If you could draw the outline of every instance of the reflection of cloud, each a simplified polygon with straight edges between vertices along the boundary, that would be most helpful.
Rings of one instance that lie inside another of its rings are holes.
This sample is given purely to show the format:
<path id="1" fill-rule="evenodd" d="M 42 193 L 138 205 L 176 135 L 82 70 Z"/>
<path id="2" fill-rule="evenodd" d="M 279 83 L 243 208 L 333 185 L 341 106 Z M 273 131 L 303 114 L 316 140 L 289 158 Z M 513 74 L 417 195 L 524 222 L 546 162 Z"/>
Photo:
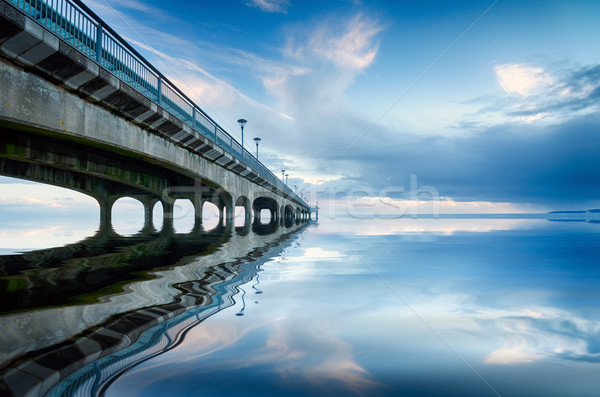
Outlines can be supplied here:
<path id="1" fill-rule="evenodd" d="M 547 220 L 533 219 L 452 219 L 448 218 L 432 219 L 421 218 L 415 219 L 408 218 L 386 219 L 375 220 L 371 219 L 337 218 L 329 221 L 323 216 L 320 222 L 320 229 L 329 233 L 340 233 L 364 236 L 377 236 L 411 234 L 419 235 L 424 233 L 433 234 L 451 235 L 455 233 L 464 232 L 482 233 L 503 230 L 510 230 L 531 228 Z"/>
<path id="2" fill-rule="evenodd" d="M 268 336 L 264 346 L 248 356 L 246 362 L 238 364 L 246 367 L 255 366 L 267 363 L 277 362 L 277 371 L 284 382 L 290 379 L 302 379 L 306 382 L 321 390 L 327 390 L 328 386 L 344 387 L 351 394 L 364 394 L 377 388 L 379 384 L 370 378 L 370 374 L 355 361 L 352 345 L 336 337 L 332 331 L 335 327 L 322 321 L 309 327 L 304 324 L 296 324 L 294 320 L 287 319 L 283 322 L 273 323 L 272 331 Z"/>
<path id="3" fill-rule="evenodd" d="M 300 258 L 304 259 L 308 258 L 313 259 L 325 260 L 329 259 L 334 258 L 338 259 L 343 257 L 342 253 L 338 251 L 334 251 L 326 250 L 322 248 L 318 247 L 311 247 L 304 249 L 304 255 Z"/>
<path id="4" fill-rule="evenodd" d="M 534 361 L 540 357 L 539 355 L 535 356 L 530 355 L 523 351 L 521 347 L 513 347 L 511 348 L 502 348 L 495 351 L 490 354 L 484 361 L 485 363 L 492 364 L 510 364 L 519 363 L 530 362 Z"/>
<path id="5" fill-rule="evenodd" d="M 463 293 L 458 294 L 429 292 L 425 293 L 411 292 L 406 286 L 403 290 L 403 298 L 410 302 L 412 308 L 430 324 L 432 328 L 444 335 L 449 335 L 450 330 L 457 331 L 476 339 L 448 339 L 449 343 L 463 353 L 472 349 L 474 340 L 484 341 L 477 355 L 485 364 L 505 365 L 554 360 L 562 361 L 569 360 L 600 363 L 600 320 L 587 318 L 566 310 L 549 306 L 516 306 L 503 309 L 481 303 L 486 294 L 478 295 Z M 381 325 L 386 319 L 399 318 L 409 315 L 404 307 L 393 308 L 384 306 L 370 313 L 379 317 L 372 321 Z"/>
<path id="6" fill-rule="evenodd" d="M 582 318 L 560 309 L 544 307 L 531 311 L 513 314 L 507 313 L 498 313 L 497 317 L 487 314 L 485 319 L 479 319 L 486 332 L 504 341 L 503 346 L 488 354 L 484 362 L 491 364 L 507 364 L 536 361 L 554 357 L 593 362 L 600 362 L 600 352 L 598 341 L 600 337 L 600 322 Z"/>
<path id="7" fill-rule="evenodd" d="M 41 249 L 61 246 L 79 241 L 93 234 L 95 227 L 81 230 L 73 230 L 72 225 L 67 224 L 65 225 L 55 225 L 38 228 L 6 229 L 0 229 L 0 248 L 5 253 L 10 253 L 27 251 L 37 249 Z"/>
<path id="8" fill-rule="evenodd" d="M 166 379 L 179 374 L 170 372 L 169 362 L 175 363 L 174 372 L 187 363 L 198 366 L 194 362 L 202 358 L 210 361 L 209 371 L 219 372 L 268 366 L 276 376 L 268 375 L 269 382 L 288 384 L 290 380 L 310 385 L 320 391 L 327 391 L 329 387 L 343 388 L 350 394 L 365 394 L 376 389 L 380 385 L 371 379 L 371 375 L 355 361 L 352 345 L 342 340 L 333 334 L 334 326 L 323 321 L 306 326 L 306 319 L 297 319 L 280 317 L 262 322 L 245 323 L 212 321 L 195 328 L 186 336 L 186 348 L 176 350 L 131 370 L 128 376 L 138 376 L 145 377 L 152 375 L 153 379 Z M 243 338 L 251 338 L 252 343 L 245 342 Z"/>
<path id="9" fill-rule="evenodd" d="M 359 274 L 364 272 L 366 269 L 360 269 L 350 266 L 344 261 L 345 255 L 338 251 L 329 250 L 318 247 L 305 248 L 302 255 L 295 255 L 283 258 L 275 259 L 275 261 L 285 261 L 286 265 L 279 273 L 280 280 L 294 280 L 309 279 L 321 274 L 328 275 L 336 274 L 341 275 Z M 323 263 L 329 263 L 331 266 L 323 266 Z"/>

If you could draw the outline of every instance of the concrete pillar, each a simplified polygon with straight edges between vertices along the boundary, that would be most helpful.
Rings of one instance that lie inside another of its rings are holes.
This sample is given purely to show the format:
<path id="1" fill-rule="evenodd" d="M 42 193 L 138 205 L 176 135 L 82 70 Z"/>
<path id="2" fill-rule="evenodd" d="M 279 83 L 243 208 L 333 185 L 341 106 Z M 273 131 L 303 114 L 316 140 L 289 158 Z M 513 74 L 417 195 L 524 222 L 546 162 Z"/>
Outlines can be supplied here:
<path id="1" fill-rule="evenodd" d="M 260 223 L 260 216 L 261 208 L 257 206 L 253 206 L 254 214 L 254 222 L 256 223 Z"/>
<path id="2" fill-rule="evenodd" d="M 155 232 L 153 221 L 153 212 L 154 206 L 159 200 L 155 197 L 134 197 L 141 202 L 144 208 L 144 225 L 141 231 L 143 233 Z"/>
<path id="3" fill-rule="evenodd" d="M 113 230 L 112 223 L 112 209 L 114 202 L 119 198 L 108 195 L 96 198 L 99 204 L 100 209 L 99 232 L 108 232 Z"/>
<path id="4" fill-rule="evenodd" d="M 202 196 L 202 194 L 196 194 L 192 201 L 194 208 L 194 222 L 193 231 L 201 230 L 202 226 L 203 206 L 205 201 Z"/>
<path id="5" fill-rule="evenodd" d="M 217 206 L 218 206 L 219 214 L 219 224 L 222 225 L 223 225 L 224 221 L 224 213 L 225 205 L 221 202 L 219 202 Z"/>
<path id="6" fill-rule="evenodd" d="M 247 203 L 244 203 L 245 216 L 244 223 L 244 227 L 248 227 L 251 223 L 251 210 L 249 202 L 245 202 Z"/>
<path id="7" fill-rule="evenodd" d="M 234 224 L 235 214 L 234 207 L 233 203 L 230 204 L 225 206 L 226 218 L 226 223 L 228 226 L 232 226 Z"/>
<path id="8" fill-rule="evenodd" d="M 167 231 L 174 232 L 173 218 L 174 220 L 174 201 L 176 200 L 170 199 L 165 200 L 160 200 L 163 207 L 163 225 L 162 230 Z"/>

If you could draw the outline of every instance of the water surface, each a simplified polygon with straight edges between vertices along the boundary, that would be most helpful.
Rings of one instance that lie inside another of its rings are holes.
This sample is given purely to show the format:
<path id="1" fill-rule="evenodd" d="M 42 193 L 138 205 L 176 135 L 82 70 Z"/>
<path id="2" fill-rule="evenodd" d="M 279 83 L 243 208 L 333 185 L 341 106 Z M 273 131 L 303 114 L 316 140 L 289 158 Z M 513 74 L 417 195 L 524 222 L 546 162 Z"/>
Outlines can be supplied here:
<path id="1" fill-rule="evenodd" d="M 209 396 L 245 395 L 250 396 L 288 395 L 473 396 L 596 396 L 600 387 L 600 224 L 586 222 L 554 222 L 523 217 L 519 219 L 325 219 L 303 232 L 291 245 L 259 266 L 256 275 L 239 287 L 234 306 L 221 310 L 189 329 L 178 345 L 129 369 L 106 388 L 106 396 L 204 395 Z"/>

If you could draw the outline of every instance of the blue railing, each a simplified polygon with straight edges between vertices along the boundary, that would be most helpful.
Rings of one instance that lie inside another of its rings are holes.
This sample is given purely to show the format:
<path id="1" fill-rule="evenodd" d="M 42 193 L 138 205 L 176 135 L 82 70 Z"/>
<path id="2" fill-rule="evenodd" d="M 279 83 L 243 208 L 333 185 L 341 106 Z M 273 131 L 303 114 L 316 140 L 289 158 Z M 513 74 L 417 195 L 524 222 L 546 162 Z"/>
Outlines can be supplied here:
<path id="1" fill-rule="evenodd" d="M 272 185 L 306 206 L 307 204 L 247 150 L 243 148 L 237 141 L 152 65 L 80 0 L 4 0 L 16 7 L 32 19 L 109 71 L 118 78 L 149 99 L 155 102 L 174 116 L 213 142 L 222 149 L 249 167 Z"/>

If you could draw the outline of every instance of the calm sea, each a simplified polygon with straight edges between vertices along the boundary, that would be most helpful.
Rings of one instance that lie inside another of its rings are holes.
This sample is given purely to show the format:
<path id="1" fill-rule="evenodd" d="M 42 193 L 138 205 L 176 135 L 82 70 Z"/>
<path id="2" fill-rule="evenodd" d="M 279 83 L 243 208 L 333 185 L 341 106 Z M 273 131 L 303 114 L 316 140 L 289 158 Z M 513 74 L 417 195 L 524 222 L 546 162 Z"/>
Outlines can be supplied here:
<path id="1" fill-rule="evenodd" d="M 79 370 L 49 391 L 55 395 L 102 393 L 107 396 L 556 396 L 599 396 L 600 384 L 600 223 L 555 221 L 533 217 L 413 219 L 321 219 L 318 225 L 311 224 L 293 233 L 279 233 L 277 239 L 268 240 L 269 230 L 255 229 L 234 237 L 236 261 L 223 257 L 231 270 L 219 270 L 221 279 L 210 282 L 210 299 L 186 306 L 168 317 L 172 323 L 163 322 L 144 328 L 137 343 L 82 364 Z M 131 296 L 140 282 L 139 294 L 153 292 L 156 307 L 198 296 L 198 286 L 187 286 L 184 276 L 162 275 L 157 271 L 153 277 L 131 282 L 124 290 Z M 113 370 L 101 380 L 98 374 L 112 365 Z M 104 297 L 89 307 L 117 299 Z M 223 251 L 218 242 L 209 256 Z M 147 300 L 139 307 L 150 307 Z"/>

